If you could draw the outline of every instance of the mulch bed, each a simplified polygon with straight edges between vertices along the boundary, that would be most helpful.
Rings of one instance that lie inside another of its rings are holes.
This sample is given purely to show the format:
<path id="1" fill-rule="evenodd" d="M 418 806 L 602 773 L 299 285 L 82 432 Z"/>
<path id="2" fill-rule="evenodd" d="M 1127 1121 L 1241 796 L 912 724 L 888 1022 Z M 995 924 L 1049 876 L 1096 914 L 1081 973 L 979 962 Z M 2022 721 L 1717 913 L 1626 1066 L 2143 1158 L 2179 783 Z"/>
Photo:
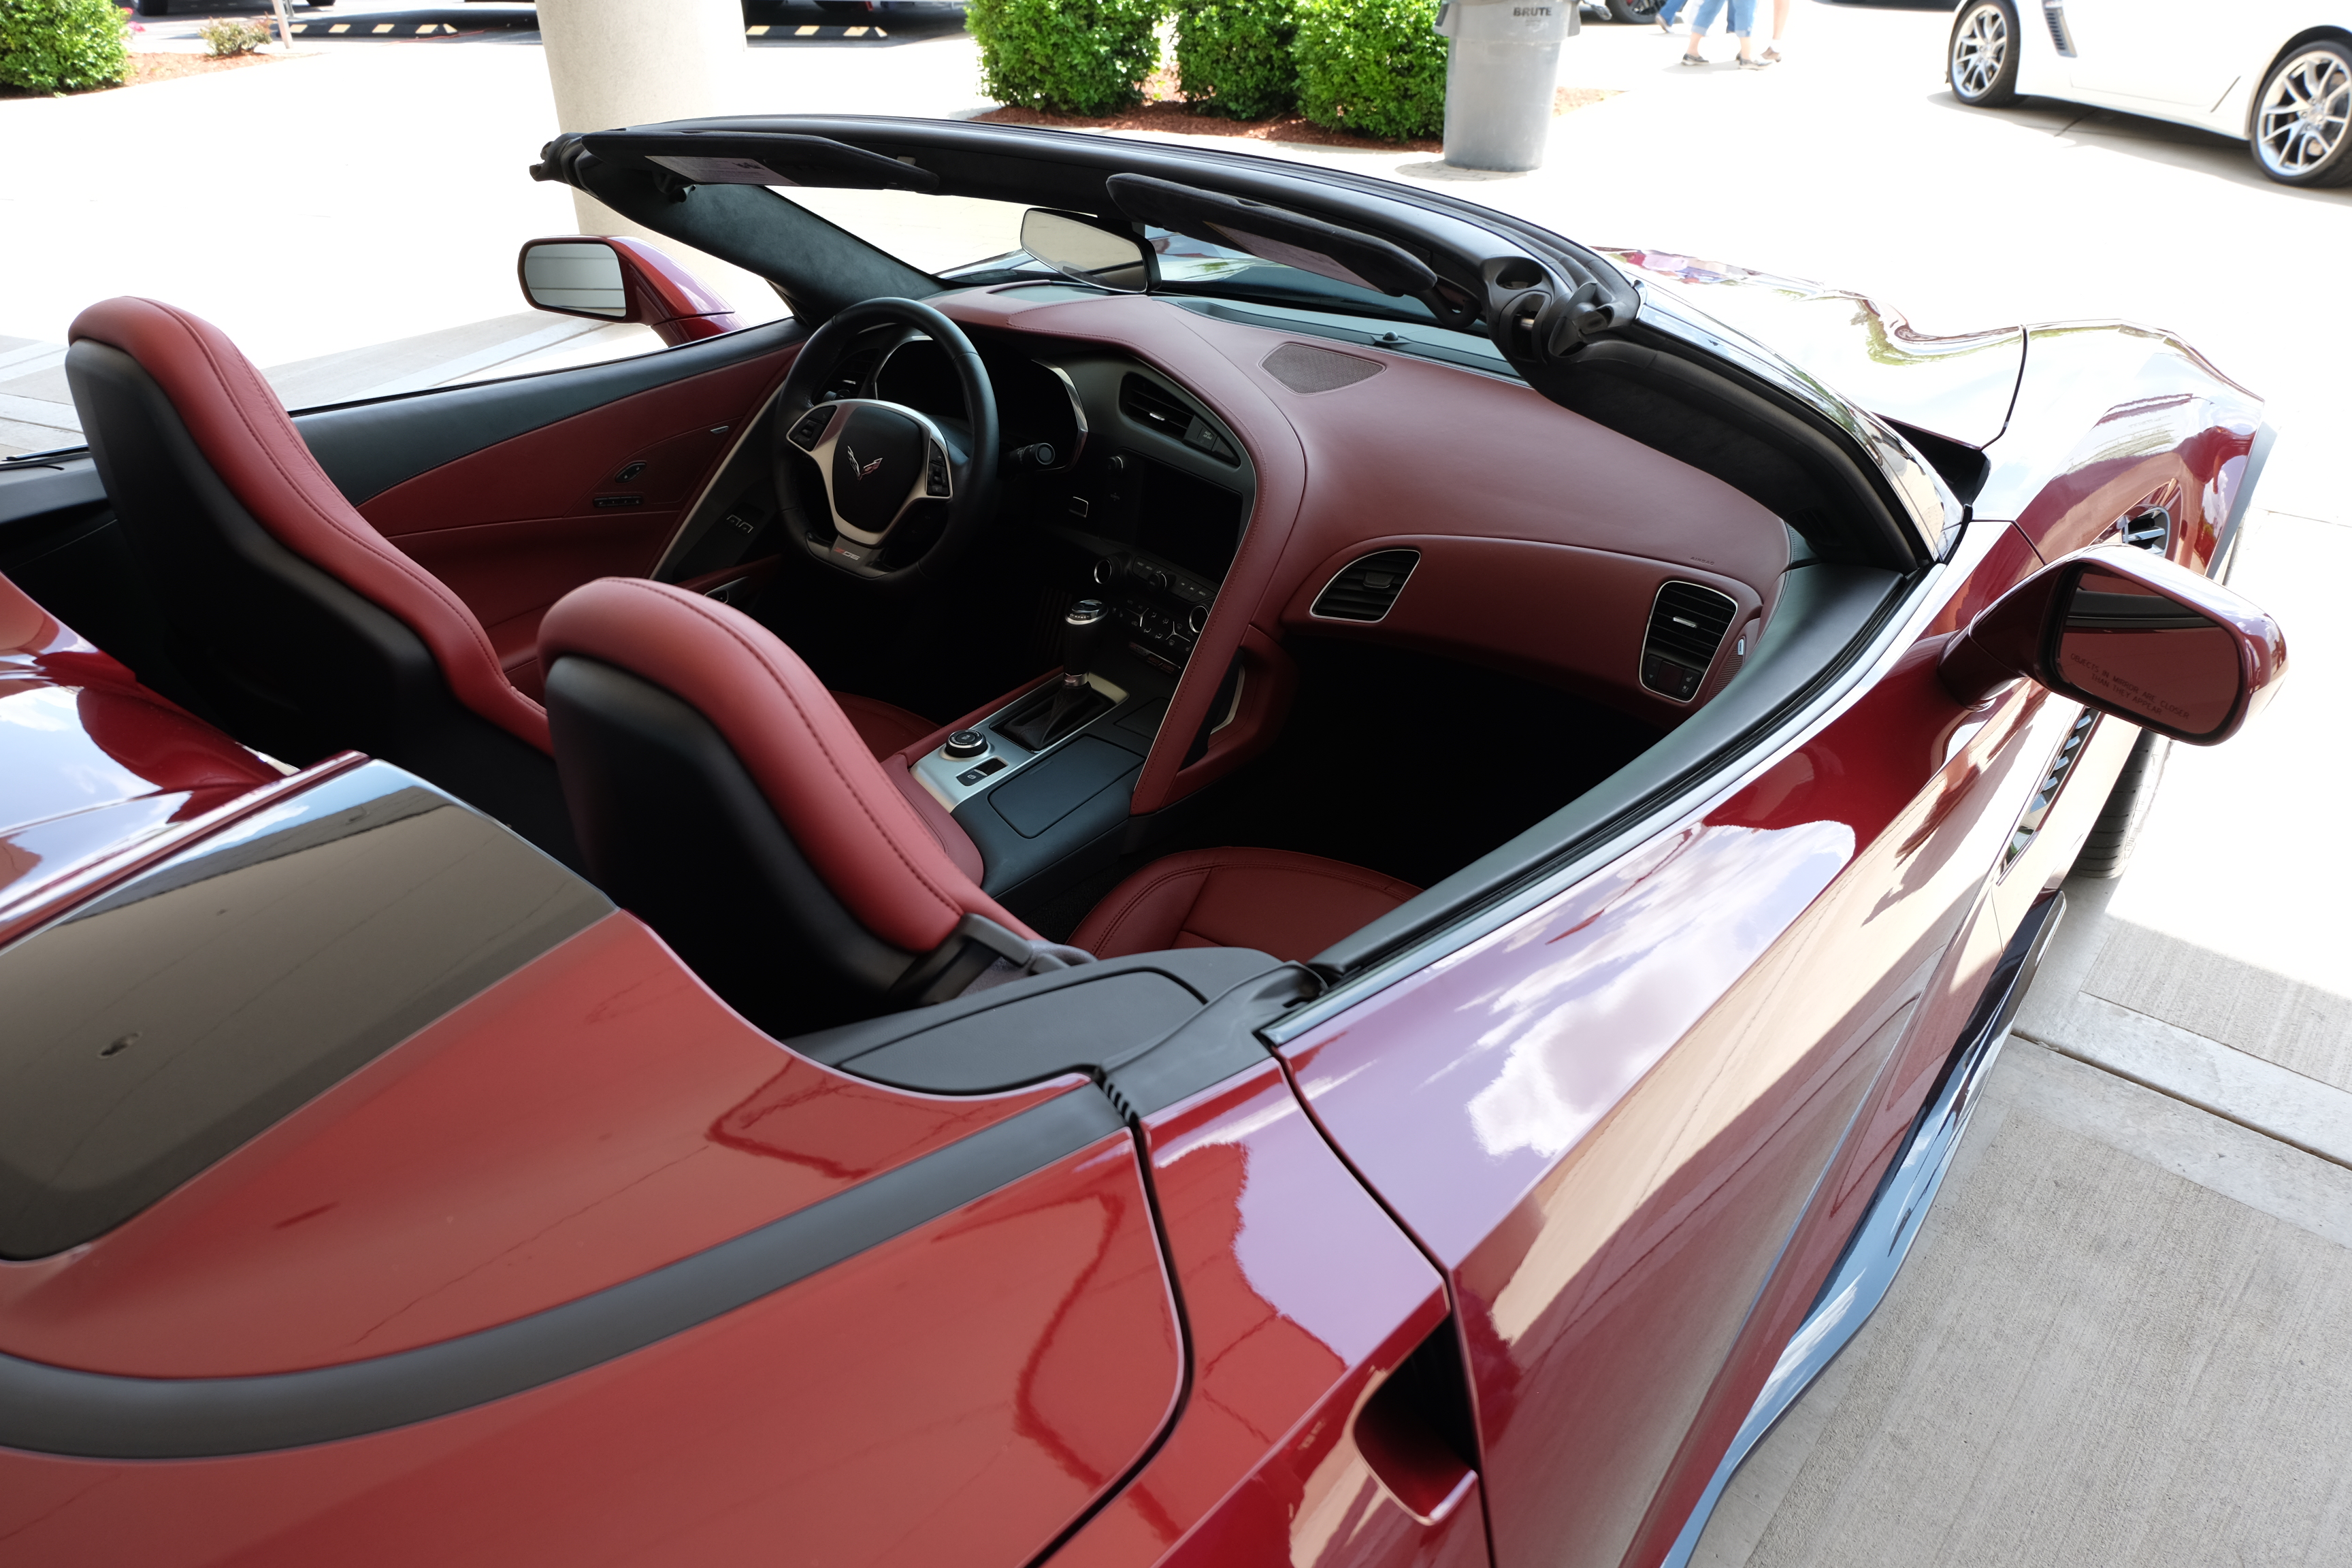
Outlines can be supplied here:
<path id="1" fill-rule="evenodd" d="M 129 56 L 129 73 L 121 86 L 127 87 L 272 62 L 276 56 L 251 54 L 218 58 L 194 54 L 134 52 Z M 0 83 L 0 98 L 21 98 L 77 95 L 38 93 Z M 84 91 L 101 91 L 112 89 L 90 89 Z"/>
<path id="2" fill-rule="evenodd" d="M 1019 107 L 1000 108 L 977 118 L 991 122 L 1118 132 L 1155 132 L 1192 135 L 1209 135 L 1379 152 L 1440 153 L 1443 142 L 1436 138 L 1384 141 L 1317 125 L 1296 114 L 1248 121 L 1197 111 L 1156 78 L 1145 84 L 1146 101 L 1129 110 L 1110 116 L 1075 116 Z M 1557 89 L 1553 110 L 1556 116 L 1616 96 L 1613 89 Z"/>

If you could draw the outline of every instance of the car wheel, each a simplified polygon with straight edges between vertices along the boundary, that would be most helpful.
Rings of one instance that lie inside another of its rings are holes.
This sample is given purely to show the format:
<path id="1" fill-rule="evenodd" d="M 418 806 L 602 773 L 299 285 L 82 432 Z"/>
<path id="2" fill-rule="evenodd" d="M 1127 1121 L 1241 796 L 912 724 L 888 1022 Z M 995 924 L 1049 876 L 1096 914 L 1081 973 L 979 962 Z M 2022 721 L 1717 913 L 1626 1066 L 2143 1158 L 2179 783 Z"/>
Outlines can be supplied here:
<path id="1" fill-rule="evenodd" d="M 1605 8 L 1612 21 L 1622 24 L 1644 24 L 1653 21 L 1664 0 L 1605 0 Z"/>
<path id="2" fill-rule="evenodd" d="M 2172 742 L 2168 738 L 2144 731 L 2136 742 L 2098 817 L 2070 870 L 2070 876 L 2105 879 L 2119 876 L 2126 867 L 2148 808 L 2156 794 Z"/>
<path id="3" fill-rule="evenodd" d="M 2021 43 L 2016 10 L 2009 0 L 1979 0 L 1963 6 L 1950 37 L 1948 57 L 1948 79 L 1958 101 L 1969 107 L 1997 108 L 2015 102 Z"/>
<path id="4" fill-rule="evenodd" d="M 2288 56 L 2270 73 L 2257 99 L 2251 149 L 2266 176 L 2290 185 L 2331 186 L 2352 181 L 2352 136 L 2347 136 L 2347 123 L 2352 123 L 2352 49 L 2334 42 L 2315 42 Z"/>

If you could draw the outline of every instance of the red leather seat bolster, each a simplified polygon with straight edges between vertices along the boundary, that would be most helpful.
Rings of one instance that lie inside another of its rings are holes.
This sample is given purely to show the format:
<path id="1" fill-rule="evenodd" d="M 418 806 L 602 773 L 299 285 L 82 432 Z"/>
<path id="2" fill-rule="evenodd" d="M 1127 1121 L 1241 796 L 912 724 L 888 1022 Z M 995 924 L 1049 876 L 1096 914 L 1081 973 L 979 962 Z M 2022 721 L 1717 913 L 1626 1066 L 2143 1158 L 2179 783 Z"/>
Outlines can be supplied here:
<path id="1" fill-rule="evenodd" d="M 541 627 L 541 659 L 546 668 L 569 653 L 594 658 L 649 681 L 688 703 L 721 731 L 814 868 L 853 915 L 881 939 L 910 952 L 928 952 L 945 940 L 963 913 L 977 913 L 1030 939 L 1035 934 L 994 902 L 952 859 L 879 765 L 838 703 L 792 650 L 740 611 L 677 588 L 641 579 L 605 578 L 575 589 L 552 606 Z"/>
<path id="2" fill-rule="evenodd" d="M 543 751 L 550 749 L 544 709 L 510 685 L 483 626 L 453 591 L 375 532 L 328 479 L 258 370 L 218 329 L 193 315 L 153 300 L 126 297 L 99 302 L 81 312 L 69 330 L 69 340 L 103 342 L 130 355 L 155 380 L 222 480 L 261 526 L 288 549 L 396 616 L 426 644 L 460 704 Z"/>
<path id="3" fill-rule="evenodd" d="M 1152 863 L 1129 877 L 1094 907 L 1070 941 L 1101 958 L 1194 946 L 1252 947 L 1288 961 L 1303 961 L 1415 895 L 1420 889 L 1354 866 L 1308 855 L 1257 848 L 1219 848 L 1172 855 Z"/>

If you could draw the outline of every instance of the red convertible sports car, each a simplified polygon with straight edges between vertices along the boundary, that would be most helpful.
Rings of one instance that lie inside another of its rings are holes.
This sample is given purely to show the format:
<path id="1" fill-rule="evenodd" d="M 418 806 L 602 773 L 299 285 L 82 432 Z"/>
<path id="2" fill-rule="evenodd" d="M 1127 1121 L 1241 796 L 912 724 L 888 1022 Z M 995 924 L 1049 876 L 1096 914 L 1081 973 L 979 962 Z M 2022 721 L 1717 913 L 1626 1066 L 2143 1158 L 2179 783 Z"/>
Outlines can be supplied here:
<path id="1" fill-rule="evenodd" d="M 2220 583 L 2269 442 L 2258 400 L 2161 331 L 2074 324 L 1928 339 L 1852 296 L 1654 253 L 1595 250 L 1445 195 L 1246 157 L 970 122 L 773 117 L 562 136 L 531 172 L 774 282 L 792 318 L 748 327 L 645 243 L 575 237 L 525 247 L 522 281 L 541 305 L 657 326 L 671 346 L 626 360 L 288 415 L 224 334 L 170 305 L 118 298 L 80 316 L 66 366 L 89 446 L 0 468 L 0 1551 L 11 1564 L 1027 1563 L 1638 1568 L 1686 1557 L 1726 1474 L 1877 1301 L 1916 1227 L 2078 864 L 2114 865 L 2168 742 L 2227 739 L 2284 673 L 2279 629 Z"/>

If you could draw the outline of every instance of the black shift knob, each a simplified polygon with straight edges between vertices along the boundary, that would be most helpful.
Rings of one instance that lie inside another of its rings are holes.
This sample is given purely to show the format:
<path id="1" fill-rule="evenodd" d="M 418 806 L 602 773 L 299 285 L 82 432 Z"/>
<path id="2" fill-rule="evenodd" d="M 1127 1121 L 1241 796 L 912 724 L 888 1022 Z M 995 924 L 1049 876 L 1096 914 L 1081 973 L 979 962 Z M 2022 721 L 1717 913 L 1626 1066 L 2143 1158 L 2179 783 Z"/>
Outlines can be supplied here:
<path id="1" fill-rule="evenodd" d="M 1065 617 L 1064 651 L 1065 679 L 1073 683 L 1092 670 L 1110 623 L 1106 605 L 1096 599 L 1081 599 L 1073 605 Z"/>

